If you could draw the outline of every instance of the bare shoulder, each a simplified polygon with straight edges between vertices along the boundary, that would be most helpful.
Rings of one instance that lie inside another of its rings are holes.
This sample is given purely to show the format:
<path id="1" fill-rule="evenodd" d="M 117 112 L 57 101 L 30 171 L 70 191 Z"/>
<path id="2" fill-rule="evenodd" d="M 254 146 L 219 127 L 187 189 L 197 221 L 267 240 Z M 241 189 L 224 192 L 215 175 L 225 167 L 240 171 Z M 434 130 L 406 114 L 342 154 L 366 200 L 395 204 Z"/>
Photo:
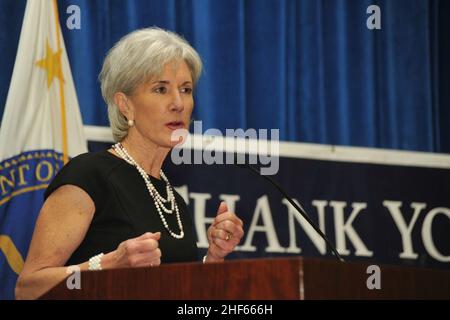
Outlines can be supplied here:
<path id="1" fill-rule="evenodd" d="M 56 214 L 61 209 L 66 209 L 63 211 L 75 211 L 89 215 L 93 215 L 95 210 L 95 206 L 93 201 L 86 191 L 79 187 L 71 184 L 67 184 L 61 186 L 54 191 L 47 199 L 44 204 L 41 211 L 55 211 Z"/>
<path id="2" fill-rule="evenodd" d="M 82 189 L 73 185 L 63 185 L 54 191 L 46 200 L 39 214 L 33 235 L 27 260 L 24 267 L 24 271 L 31 272 L 49 267 L 63 266 L 83 240 L 94 216 L 95 207 L 94 203 L 87 193 Z"/>

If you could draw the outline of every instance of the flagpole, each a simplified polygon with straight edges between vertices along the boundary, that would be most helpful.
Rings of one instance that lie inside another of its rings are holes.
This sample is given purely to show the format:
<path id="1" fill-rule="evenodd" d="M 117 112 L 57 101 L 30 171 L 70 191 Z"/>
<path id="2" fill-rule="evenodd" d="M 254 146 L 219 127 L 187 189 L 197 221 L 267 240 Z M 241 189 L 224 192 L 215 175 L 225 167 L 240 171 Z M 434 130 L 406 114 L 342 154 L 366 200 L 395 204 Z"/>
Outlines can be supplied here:
<path id="1" fill-rule="evenodd" d="M 59 83 L 61 102 L 61 118 L 62 138 L 62 142 L 63 162 L 65 165 L 68 161 L 68 148 L 67 133 L 66 114 L 65 101 L 63 77 L 59 79 Z M 56 22 L 57 34 L 57 52 L 61 51 L 61 45 L 60 34 L 61 30 L 60 27 L 58 9 L 56 0 L 53 0 L 53 4 Z M 61 56 L 63 55 L 59 55 L 58 59 L 59 59 L 60 65 L 62 65 Z"/>

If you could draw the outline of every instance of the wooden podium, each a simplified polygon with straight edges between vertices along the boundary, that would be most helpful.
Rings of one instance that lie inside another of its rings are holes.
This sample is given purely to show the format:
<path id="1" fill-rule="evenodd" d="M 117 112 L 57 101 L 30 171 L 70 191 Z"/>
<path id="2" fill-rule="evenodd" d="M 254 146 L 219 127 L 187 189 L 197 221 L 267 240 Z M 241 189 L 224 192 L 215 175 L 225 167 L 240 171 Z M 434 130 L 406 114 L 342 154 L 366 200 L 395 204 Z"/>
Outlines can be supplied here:
<path id="1" fill-rule="evenodd" d="M 395 266 L 380 266 L 381 274 L 381 289 L 367 289 L 367 279 L 372 274 L 367 273 L 368 264 L 348 262 L 343 263 L 332 260 L 297 258 L 281 258 L 275 259 L 235 260 L 212 264 L 191 263 L 179 264 L 169 264 L 151 268 L 116 269 L 100 271 L 87 271 L 81 273 L 81 289 L 68 289 L 65 280 L 41 297 L 41 299 L 176 299 L 184 300 L 195 299 L 215 300 L 220 299 L 246 300 L 255 299 L 261 300 L 272 299 L 433 299 L 450 299 L 450 272 L 446 271 Z"/>

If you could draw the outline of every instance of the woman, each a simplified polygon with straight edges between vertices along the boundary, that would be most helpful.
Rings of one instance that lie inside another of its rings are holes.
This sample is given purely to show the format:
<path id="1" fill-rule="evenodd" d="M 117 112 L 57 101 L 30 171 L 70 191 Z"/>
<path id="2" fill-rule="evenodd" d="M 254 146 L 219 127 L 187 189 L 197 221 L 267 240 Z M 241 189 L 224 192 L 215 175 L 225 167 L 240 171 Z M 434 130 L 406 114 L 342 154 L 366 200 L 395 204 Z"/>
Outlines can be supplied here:
<path id="1" fill-rule="evenodd" d="M 149 28 L 136 31 L 124 37 L 111 49 L 106 58 L 100 76 L 102 94 L 108 106 L 108 114 L 116 144 L 109 150 L 81 155 L 71 160 L 58 174 L 45 192 L 45 201 L 38 218 L 27 258 L 16 287 L 16 297 L 20 299 L 32 299 L 40 296 L 68 275 L 64 266 L 77 265 L 83 270 L 95 270 L 112 268 L 157 266 L 162 262 L 197 261 L 197 249 L 192 223 L 185 203 L 179 194 L 175 192 L 161 169 L 164 160 L 170 151 L 177 143 L 172 137 L 174 130 L 188 128 L 193 107 L 193 89 L 200 75 L 202 66 L 199 56 L 189 44 L 174 33 L 155 28 Z M 239 243 L 243 235 L 242 221 L 233 213 L 228 211 L 225 203 L 221 203 L 214 221 L 207 231 L 209 247 L 203 262 L 221 262 Z"/>

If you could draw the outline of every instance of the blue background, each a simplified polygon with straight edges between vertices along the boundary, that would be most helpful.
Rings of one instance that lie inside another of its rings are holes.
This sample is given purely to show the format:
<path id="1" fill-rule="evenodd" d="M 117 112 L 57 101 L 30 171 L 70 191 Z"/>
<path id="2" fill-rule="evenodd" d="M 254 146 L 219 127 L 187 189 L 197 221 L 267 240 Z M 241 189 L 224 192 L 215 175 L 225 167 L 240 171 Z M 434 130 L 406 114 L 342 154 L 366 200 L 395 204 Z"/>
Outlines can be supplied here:
<path id="1" fill-rule="evenodd" d="M 195 119 L 204 121 L 204 128 L 279 128 L 281 140 L 427 151 L 450 153 L 450 62 L 450 39 L 448 33 L 450 29 L 450 1 L 401 0 L 391 1 L 359 0 L 250 0 L 246 1 L 172 0 L 109 1 L 103 0 L 58 0 L 61 23 L 79 100 L 84 124 L 107 126 L 106 107 L 101 97 L 97 77 L 106 52 L 121 37 L 137 28 L 156 26 L 173 30 L 183 35 L 198 50 L 204 61 L 205 70 L 196 92 Z M 0 117 L 3 110 L 12 73 L 26 0 L 1 0 L 0 8 Z M 375 3 L 381 8 L 381 30 L 370 30 L 366 27 L 367 7 Z M 77 4 L 81 10 L 81 30 L 69 30 L 66 26 L 67 6 Z"/>

